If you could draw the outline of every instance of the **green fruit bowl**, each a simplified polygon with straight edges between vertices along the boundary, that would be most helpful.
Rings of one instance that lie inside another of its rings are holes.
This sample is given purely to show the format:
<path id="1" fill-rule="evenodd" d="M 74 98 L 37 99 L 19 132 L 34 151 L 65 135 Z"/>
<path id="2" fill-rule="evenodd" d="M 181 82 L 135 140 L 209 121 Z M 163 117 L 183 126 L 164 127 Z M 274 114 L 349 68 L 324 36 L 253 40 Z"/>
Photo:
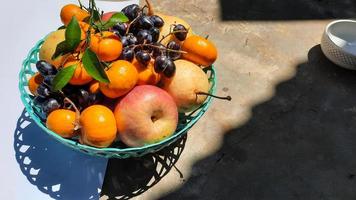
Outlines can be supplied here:
<path id="1" fill-rule="evenodd" d="M 52 137 L 61 143 L 69 147 L 90 155 L 111 158 L 116 158 L 123 159 L 131 157 L 140 157 L 146 154 L 156 152 L 167 146 L 168 146 L 186 134 L 191 127 L 201 118 L 211 104 L 212 98 L 208 97 L 206 101 L 196 110 L 190 113 L 180 113 L 179 118 L 179 123 L 176 132 L 169 137 L 162 141 L 154 144 L 147 145 L 142 147 L 134 148 L 125 147 L 124 145 L 116 144 L 121 142 L 116 142 L 108 148 L 96 148 L 91 146 L 80 144 L 77 138 L 69 139 L 64 138 L 46 128 L 41 112 L 40 108 L 39 108 L 33 104 L 33 100 L 34 96 L 31 95 L 28 88 L 28 81 L 33 74 L 37 72 L 35 65 L 39 59 L 38 52 L 44 40 L 40 40 L 31 50 L 25 60 L 19 74 L 19 87 L 21 98 L 26 110 L 37 125 Z M 216 84 L 215 71 L 213 66 L 204 69 L 208 75 L 211 86 L 210 94 L 214 94 L 216 89 Z"/>

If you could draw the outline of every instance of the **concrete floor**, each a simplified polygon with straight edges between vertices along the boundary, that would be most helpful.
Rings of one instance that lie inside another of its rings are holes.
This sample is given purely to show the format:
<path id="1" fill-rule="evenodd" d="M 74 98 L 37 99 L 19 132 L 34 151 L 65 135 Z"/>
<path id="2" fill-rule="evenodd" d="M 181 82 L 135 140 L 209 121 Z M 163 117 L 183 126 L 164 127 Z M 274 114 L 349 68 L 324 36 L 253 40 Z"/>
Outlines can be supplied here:
<path id="1" fill-rule="evenodd" d="M 174 14 L 183 18 L 190 23 L 197 34 L 210 35 L 210 39 L 216 43 L 220 55 L 216 65 L 218 76 L 218 94 L 223 96 L 228 94 L 233 97 L 233 102 L 228 102 L 215 100 L 207 113 L 188 133 L 188 137 L 157 155 L 149 155 L 142 159 L 112 160 L 106 177 L 101 199 L 120 197 L 142 199 L 243 199 L 249 200 L 270 199 L 356 199 L 356 173 L 356 122 L 356 73 L 339 68 L 327 60 L 321 52 L 319 44 L 324 27 L 331 19 L 356 16 L 355 4 L 350 0 L 343 1 L 338 4 L 330 0 L 287 0 L 268 0 L 268 7 L 257 0 L 249 1 L 206 0 L 174 1 L 152 0 L 157 10 L 169 14 Z"/>

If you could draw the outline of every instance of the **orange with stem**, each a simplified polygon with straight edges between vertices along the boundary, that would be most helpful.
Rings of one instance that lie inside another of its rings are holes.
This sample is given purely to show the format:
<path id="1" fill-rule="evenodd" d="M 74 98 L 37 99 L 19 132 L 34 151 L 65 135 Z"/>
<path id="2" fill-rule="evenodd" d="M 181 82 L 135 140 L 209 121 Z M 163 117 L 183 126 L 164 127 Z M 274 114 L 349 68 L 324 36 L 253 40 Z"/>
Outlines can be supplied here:
<path id="1" fill-rule="evenodd" d="M 83 21 L 85 18 L 90 17 L 89 13 L 86 11 L 82 9 L 78 6 L 74 4 L 67 4 L 61 9 L 60 16 L 61 20 L 63 23 L 63 24 L 67 26 L 71 20 L 74 15 L 78 21 Z"/>

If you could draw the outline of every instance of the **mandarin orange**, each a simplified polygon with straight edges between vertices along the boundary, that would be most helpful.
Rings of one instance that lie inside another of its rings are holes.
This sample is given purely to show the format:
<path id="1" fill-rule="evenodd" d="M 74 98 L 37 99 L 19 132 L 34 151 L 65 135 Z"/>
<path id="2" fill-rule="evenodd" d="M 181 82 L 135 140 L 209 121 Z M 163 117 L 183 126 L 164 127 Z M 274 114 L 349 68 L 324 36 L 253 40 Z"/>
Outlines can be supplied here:
<path id="1" fill-rule="evenodd" d="M 100 60 L 104 62 L 110 62 L 116 59 L 121 55 L 122 49 L 123 47 L 119 37 L 113 33 L 108 31 L 104 31 L 104 32 L 91 35 L 90 44 L 90 49 L 98 56 L 99 60 Z"/>
<path id="2" fill-rule="evenodd" d="M 32 76 L 28 82 L 28 86 L 30 91 L 33 95 L 37 95 L 37 89 L 39 85 L 43 82 L 44 77 L 38 72 L 36 73 Z"/>
<path id="3" fill-rule="evenodd" d="M 102 93 L 106 96 L 110 98 L 117 98 L 126 94 L 137 84 L 138 78 L 138 73 L 134 65 L 127 61 L 123 60 L 119 60 L 114 62 L 110 65 L 108 70 L 106 70 L 106 73 L 110 81 L 110 83 L 100 83 L 100 89 Z"/>
<path id="4" fill-rule="evenodd" d="M 70 138 L 75 136 L 76 134 L 75 130 L 76 122 L 76 114 L 74 111 L 63 109 L 59 109 L 50 113 L 48 117 L 47 118 L 46 124 L 47 128 L 51 130 L 57 134 L 65 138 Z"/>
<path id="5" fill-rule="evenodd" d="M 93 80 L 93 79 L 87 72 L 84 67 L 83 63 L 79 60 L 77 59 L 73 56 L 69 57 L 63 66 L 64 67 L 68 67 L 73 65 L 77 65 L 77 66 L 73 75 L 69 83 L 73 85 L 83 85 L 87 84 Z"/>
<path id="6" fill-rule="evenodd" d="M 85 109 L 81 114 L 80 118 L 81 132 L 81 136 L 80 141 L 81 143 L 97 147 L 106 147 L 110 145 L 116 138 L 117 129 L 116 122 L 113 112 L 108 108 L 102 105 L 94 105 Z"/>
<path id="7" fill-rule="evenodd" d="M 147 66 L 145 66 L 139 62 L 138 62 L 136 58 L 131 63 L 135 66 L 138 73 L 138 80 L 137 85 L 156 85 L 160 80 L 161 79 L 160 74 L 156 73 L 154 69 L 154 60 L 152 59 Z"/>
<path id="8" fill-rule="evenodd" d="M 63 7 L 62 8 L 60 13 L 60 17 L 64 25 L 68 25 L 71 20 L 74 15 L 78 21 L 82 21 L 86 18 L 90 16 L 88 12 L 82 9 L 78 6 L 74 4 L 68 4 Z"/>

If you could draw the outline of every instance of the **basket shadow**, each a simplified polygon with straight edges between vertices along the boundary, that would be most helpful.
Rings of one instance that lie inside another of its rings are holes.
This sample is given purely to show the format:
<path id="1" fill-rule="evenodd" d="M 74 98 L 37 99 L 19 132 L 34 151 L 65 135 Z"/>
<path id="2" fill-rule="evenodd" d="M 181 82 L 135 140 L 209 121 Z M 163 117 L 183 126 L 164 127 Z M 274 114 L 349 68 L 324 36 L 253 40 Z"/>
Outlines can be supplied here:
<path id="1" fill-rule="evenodd" d="M 219 0 L 221 9 L 221 18 L 223 21 L 238 20 L 302 20 L 325 19 L 348 18 L 354 18 L 355 14 L 356 3 L 352 0 L 334 1 L 336 0 L 265 0 Z"/>
<path id="2" fill-rule="evenodd" d="M 73 200 L 90 199 L 98 199 L 105 173 L 107 159 L 96 157 L 92 157 L 69 148 L 58 142 L 38 127 L 34 121 L 29 116 L 25 109 L 20 117 L 19 117 L 14 135 L 14 147 L 16 159 L 22 172 L 27 178 L 29 182 L 37 187 L 42 192 L 49 195 L 53 199 Z"/>
<path id="3" fill-rule="evenodd" d="M 297 71 L 295 77 L 278 85 L 274 97 L 267 101 L 255 106 L 252 110 L 252 118 L 243 126 L 234 128 L 226 132 L 223 144 L 219 151 L 194 164 L 192 169 L 193 173 L 183 187 L 174 192 L 167 195 L 163 199 L 248 199 L 252 200 L 263 199 L 285 200 L 310 199 L 356 199 L 355 186 L 356 188 L 356 161 L 355 157 L 356 149 L 356 137 L 355 133 L 356 125 L 356 72 L 340 68 L 328 60 L 323 54 L 319 44 L 310 49 L 308 55 L 308 60 L 296 66 Z"/>
<path id="4" fill-rule="evenodd" d="M 169 146 L 155 153 L 148 154 L 140 158 L 116 159 L 111 159 L 108 161 L 108 165 L 102 189 L 101 195 L 109 198 L 110 199 L 129 199 L 143 193 L 160 181 L 168 173 L 178 160 L 185 147 L 185 143 L 187 138 L 187 134 L 184 134 L 181 138 Z"/>

